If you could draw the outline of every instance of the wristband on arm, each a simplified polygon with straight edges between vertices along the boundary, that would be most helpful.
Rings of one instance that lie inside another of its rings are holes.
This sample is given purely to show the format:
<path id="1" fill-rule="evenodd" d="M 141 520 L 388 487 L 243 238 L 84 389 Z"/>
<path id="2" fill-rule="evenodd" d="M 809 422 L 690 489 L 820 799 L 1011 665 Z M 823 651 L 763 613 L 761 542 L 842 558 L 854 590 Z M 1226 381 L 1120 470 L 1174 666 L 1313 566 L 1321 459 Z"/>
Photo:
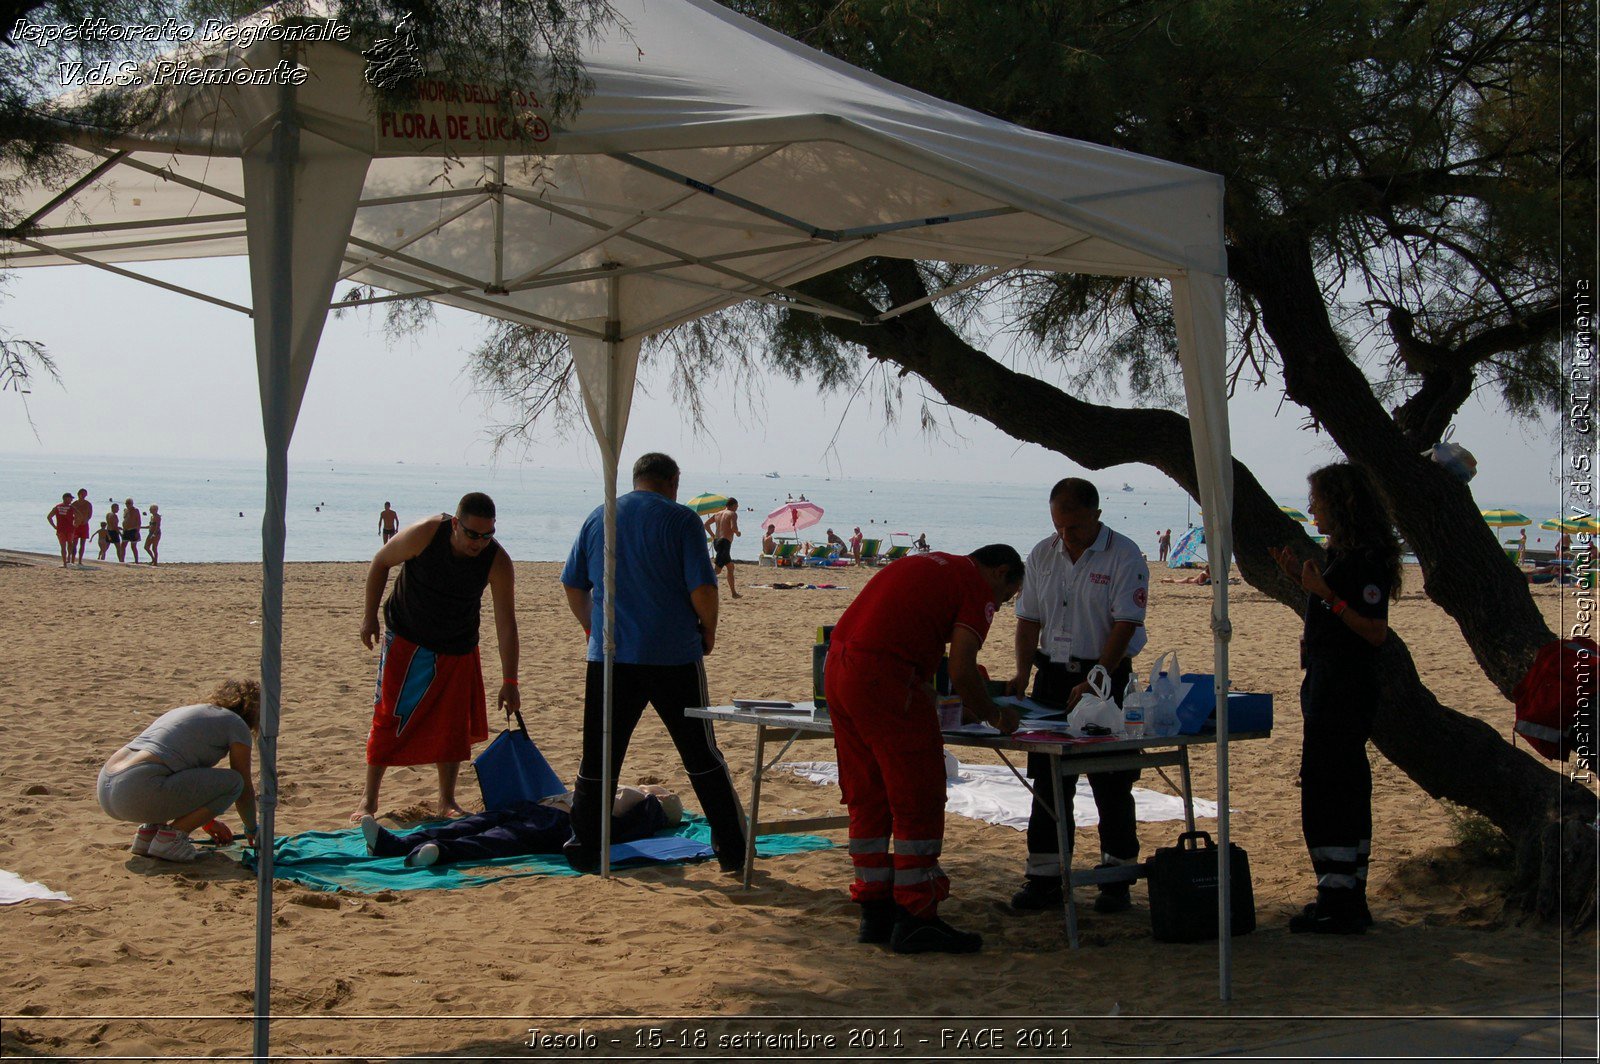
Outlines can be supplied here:
<path id="1" fill-rule="evenodd" d="M 1348 607 L 1348 603 L 1342 599 L 1335 599 L 1330 607 L 1331 611 L 1335 617 L 1340 616 Z"/>

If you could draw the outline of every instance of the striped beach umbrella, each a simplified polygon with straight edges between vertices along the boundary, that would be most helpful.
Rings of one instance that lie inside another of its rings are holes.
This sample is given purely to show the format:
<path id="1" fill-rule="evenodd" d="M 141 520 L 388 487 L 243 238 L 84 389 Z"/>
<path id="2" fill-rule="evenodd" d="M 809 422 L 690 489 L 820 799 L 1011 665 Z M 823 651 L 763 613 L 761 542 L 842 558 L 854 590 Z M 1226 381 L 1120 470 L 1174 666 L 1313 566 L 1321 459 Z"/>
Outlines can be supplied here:
<path id="1" fill-rule="evenodd" d="M 767 515 L 761 522 L 763 529 L 768 525 L 774 525 L 778 534 L 794 534 L 800 530 L 816 525 L 822 518 L 824 511 L 817 503 L 807 501 L 787 502 Z"/>
<path id="2" fill-rule="evenodd" d="M 1517 511 L 1508 509 L 1493 509 L 1481 511 L 1484 518 L 1491 527 L 1503 528 L 1527 526 L 1533 524 L 1532 519 Z"/>
<path id="3" fill-rule="evenodd" d="M 1553 518 L 1540 522 L 1538 527 L 1541 529 L 1571 534 L 1600 532 L 1600 522 L 1593 517 L 1583 518 Z"/>
<path id="4" fill-rule="evenodd" d="M 714 493 L 702 493 L 689 500 L 686 504 L 697 514 L 704 515 L 726 508 L 728 501 L 726 496 Z"/>
<path id="5" fill-rule="evenodd" d="M 1302 523 L 1307 523 L 1310 519 L 1305 513 L 1293 507 L 1280 504 L 1279 507 L 1280 511 L 1295 521 Z"/>

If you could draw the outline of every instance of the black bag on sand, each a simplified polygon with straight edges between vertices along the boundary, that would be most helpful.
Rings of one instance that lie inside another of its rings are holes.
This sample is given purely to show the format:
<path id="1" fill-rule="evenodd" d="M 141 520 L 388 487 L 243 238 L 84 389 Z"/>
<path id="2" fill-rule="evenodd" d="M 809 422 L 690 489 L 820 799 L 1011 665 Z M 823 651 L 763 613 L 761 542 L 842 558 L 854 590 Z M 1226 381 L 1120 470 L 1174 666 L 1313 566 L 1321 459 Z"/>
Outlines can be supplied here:
<path id="1" fill-rule="evenodd" d="M 1218 932 L 1218 901 L 1217 850 L 1208 832 L 1196 831 L 1181 834 L 1175 847 L 1158 848 L 1146 864 L 1153 938 L 1165 942 L 1191 942 L 1216 939 Z M 1231 929 L 1234 936 L 1254 931 L 1256 920 L 1247 853 L 1230 842 Z"/>

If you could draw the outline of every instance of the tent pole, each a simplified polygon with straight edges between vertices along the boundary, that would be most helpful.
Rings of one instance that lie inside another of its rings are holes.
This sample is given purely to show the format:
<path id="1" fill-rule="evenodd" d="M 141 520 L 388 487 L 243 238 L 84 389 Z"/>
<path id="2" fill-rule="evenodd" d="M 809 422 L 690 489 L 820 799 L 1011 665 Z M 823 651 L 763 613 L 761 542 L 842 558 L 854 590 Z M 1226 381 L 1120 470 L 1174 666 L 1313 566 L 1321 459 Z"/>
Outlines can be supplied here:
<path id="1" fill-rule="evenodd" d="M 274 209 L 269 238 L 273 272 L 266 311 L 270 325 L 271 348 L 268 354 L 268 371 L 263 377 L 263 419 L 266 450 L 266 494 L 263 521 L 261 688 L 259 743 L 261 791 L 258 795 L 256 953 L 254 998 L 253 1055 L 260 1061 L 270 1056 L 272 915 L 275 813 L 278 780 L 276 760 L 281 704 L 281 670 L 287 454 L 291 432 L 290 373 L 293 336 L 293 249 L 295 170 L 300 157 L 294 86 L 285 83 L 279 89 L 279 112 L 270 147 Z"/>
<path id="2" fill-rule="evenodd" d="M 1229 732 L 1228 709 L 1229 672 L 1228 651 L 1231 627 L 1228 621 L 1227 567 L 1231 559 L 1223 558 L 1222 579 L 1213 581 L 1214 610 L 1221 621 L 1214 621 L 1214 656 L 1216 680 L 1217 761 L 1218 843 L 1219 999 L 1225 1002 L 1232 1000 L 1231 974 L 1232 960 L 1231 877 L 1229 791 Z"/>
<path id="3" fill-rule="evenodd" d="M 606 374 L 605 437 L 602 455 L 605 479 L 603 602 L 603 682 L 604 722 L 603 726 L 600 865 L 602 877 L 609 877 L 613 798 L 615 789 L 612 771 L 614 689 L 613 675 L 615 651 L 614 638 L 617 485 L 620 450 L 618 406 L 618 362 L 621 336 L 619 278 L 613 276 L 607 280 L 608 308 L 605 335 L 607 357 Z"/>

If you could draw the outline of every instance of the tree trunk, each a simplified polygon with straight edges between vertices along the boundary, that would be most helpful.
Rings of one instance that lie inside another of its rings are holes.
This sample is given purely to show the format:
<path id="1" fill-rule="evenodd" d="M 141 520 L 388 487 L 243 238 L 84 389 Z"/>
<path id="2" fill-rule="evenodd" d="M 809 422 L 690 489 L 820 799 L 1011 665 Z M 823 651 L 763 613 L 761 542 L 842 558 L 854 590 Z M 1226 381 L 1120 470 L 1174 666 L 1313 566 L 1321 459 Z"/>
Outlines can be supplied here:
<path id="1" fill-rule="evenodd" d="M 1568 898 L 1594 897 L 1594 832 L 1562 826 L 1557 811 L 1593 820 L 1594 795 L 1506 742 L 1490 726 L 1442 705 L 1421 681 L 1404 640 L 1393 634 L 1380 657 L 1381 700 L 1374 726 L 1374 745 L 1426 792 L 1481 812 L 1518 846 L 1520 872 L 1515 900 L 1549 919 L 1551 884 L 1560 884 Z M 926 306 L 879 325 L 865 327 L 830 317 L 822 326 L 839 339 L 866 349 L 870 357 L 918 374 L 954 406 L 986 420 L 1016 438 L 1052 449 L 1093 470 L 1134 460 L 1161 470 L 1198 498 L 1198 486 L 1187 419 L 1168 410 L 1113 408 L 1085 402 L 1037 379 L 1012 371 L 966 343 Z M 1293 541 L 1303 553 L 1319 553 L 1299 524 L 1284 515 L 1246 467 L 1235 461 L 1234 531 L 1236 558 L 1245 581 L 1299 613 L 1305 594 L 1281 573 L 1266 548 Z M 1423 540 L 1430 557 L 1440 558 L 1446 545 L 1485 527 L 1463 486 L 1428 469 L 1412 470 L 1404 482 L 1420 482 L 1428 497 L 1466 503 L 1470 521 L 1423 521 L 1408 507 L 1411 543 Z M 1449 612 L 1464 611 L 1463 631 L 1470 643 L 1504 635 L 1507 615 L 1499 612 L 1491 629 L 1484 588 L 1458 603 L 1465 581 L 1445 572 L 1428 584 L 1429 593 Z M 873 263 L 874 280 L 887 286 L 896 305 L 926 294 L 912 264 L 890 259 Z M 1515 646 L 1537 646 L 1540 637 L 1525 614 L 1531 609 L 1539 630 L 1550 637 L 1523 584 L 1511 587 L 1526 609 L 1509 611 L 1525 631 Z M 1521 650 L 1474 649 L 1480 661 L 1491 660 L 1504 676 Z M 852 291 L 830 288 L 825 298 L 869 312 L 874 309 Z M 1489 536 L 1479 547 L 1504 569 L 1510 567 Z M 1372 416 L 1353 399 L 1346 423 Z M 1379 407 L 1378 419 L 1393 427 Z M 1569 905 L 1569 918 L 1583 908 Z"/>
<path id="2" fill-rule="evenodd" d="M 1350 461 L 1367 469 L 1383 495 L 1396 525 L 1422 566 L 1425 593 L 1456 621 L 1485 674 L 1508 699 L 1541 647 L 1555 639 L 1533 601 L 1526 579 L 1497 542 L 1466 485 L 1420 454 L 1377 400 L 1362 373 L 1346 353 L 1329 319 L 1309 246 L 1303 239 L 1284 237 L 1229 248 L 1229 273 L 1260 307 L 1263 323 L 1281 357 L 1289 397 L 1315 415 Z"/>

